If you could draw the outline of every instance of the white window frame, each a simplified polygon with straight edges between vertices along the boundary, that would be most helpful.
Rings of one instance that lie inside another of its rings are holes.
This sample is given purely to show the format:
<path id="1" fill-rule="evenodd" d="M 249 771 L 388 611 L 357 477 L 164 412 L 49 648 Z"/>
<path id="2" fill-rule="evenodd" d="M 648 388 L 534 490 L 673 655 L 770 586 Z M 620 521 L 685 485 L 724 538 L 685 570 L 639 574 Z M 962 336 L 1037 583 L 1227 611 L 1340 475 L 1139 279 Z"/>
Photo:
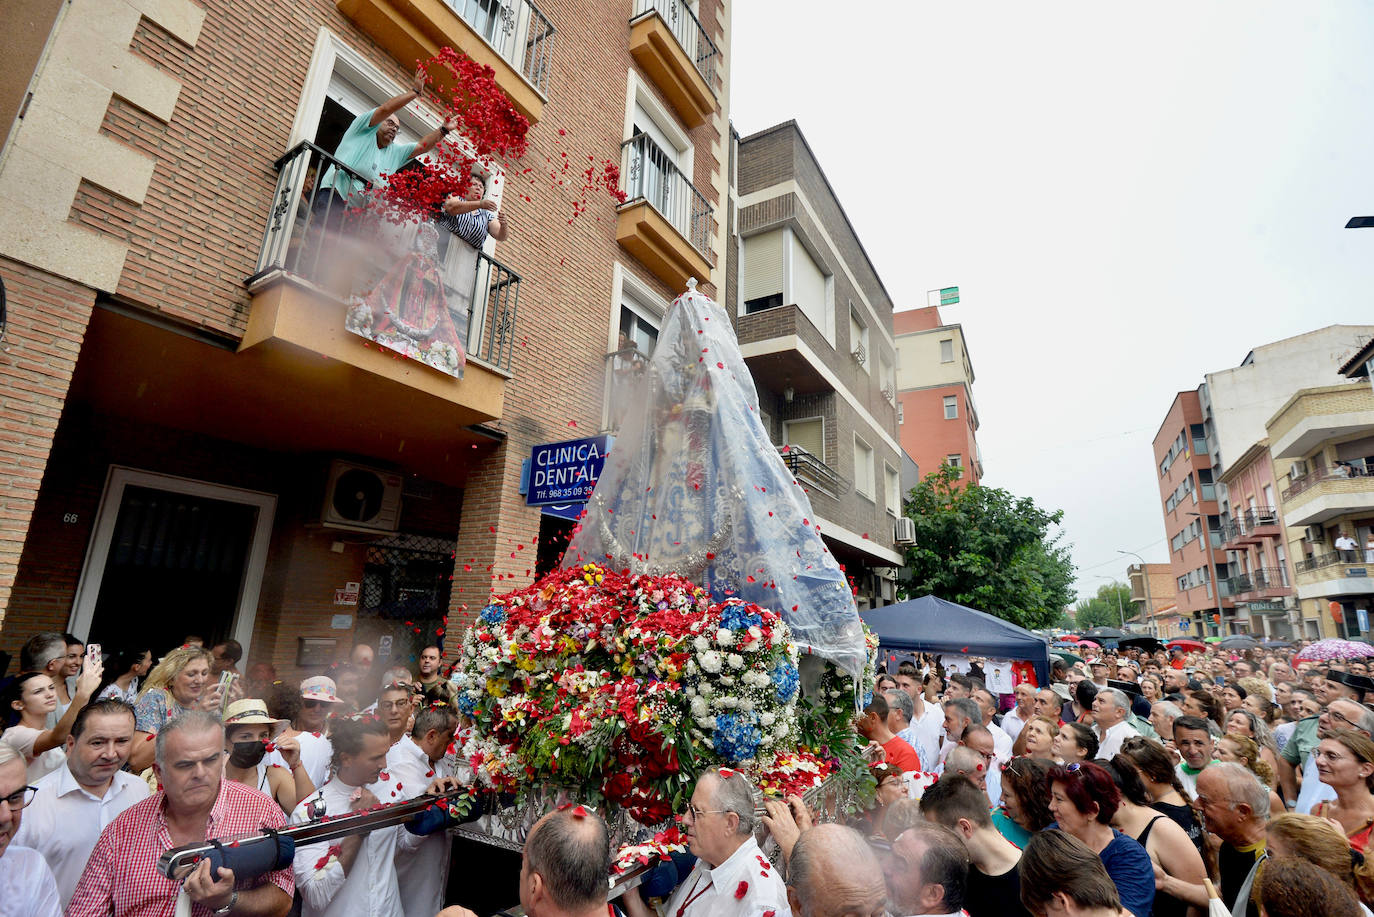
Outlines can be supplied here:
<path id="1" fill-rule="evenodd" d="M 67 626 L 68 633 L 89 635 L 125 489 L 134 486 L 252 506 L 258 510 L 257 518 L 244 561 L 244 575 L 229 634 L 243 646 L 244 658 L 251 658 L 251 644 L 274 519 L 277 497 L 271 494 L 121 466 L 111 465 L 108 472 L 91 538 L 83 564 Z"/>
<path id="2" fill-rule="evenodd" d="M 958 419 L 958 401 L 957 396 L 952 395 L 942 397 L 942 403 L 945 420 L 953 420 Z M 953 414 L 950 413 L 952 407 Z"/>
<path id="3" fill-rule="evenodd" d="M 664 151 L 675 154 L 677 167 L 689 178 L 693 175 L 695 147 L 689 135 L 681 125 L 674 113 L 658 99 L 648 85 L 640 81 L 632 68 L 628 73 L 624 128 L 622 138 L 627 141 L 633 137 L 636 108 L 643 110 L 669 143 L 671 148 Z"/>
<path id="4" fill-rule="evenodd" d="M 854 489 L 856 494 L 876 504 L 876 452 L 871 444 L 856 433 L 853 436 L 853 444 L 855 448 L 855 457 L 856 461 Z M 857 449 L 861 445 L 868 450 L 868 474 L 870 482 L 870 492 L 865 492 L 860 489 L 857 462 Z"/>
<path id="5" fill-rule="evenodd" d="M 613 264 L 613 270 L 606 353 L 610 354 L 617 349 L 621 309 L 626 307 L 659 328 L 661 334 L 663 320 L 670 304 L 620 262 L 616 260 Z M 610 378 L 608 373 L 604 384 L 602 430 L 609 429 L 611 420 Z"/>
<path id="6" fill-rule="evenodd" d="M 889 516 L 896 518 L 900 515 L 901 491 L 900 482 L 900 473 L 889 463 L 884 460 L 883 464 L 884 472 L 884 493 L 887 505 L 886 509 Z M 888 492 L 893 490 L 891 483 L 895 476 L 897 484 L 894 492 Z"/>
<path id="7" fill-rule="evenodd" d="M 938 342 L 941 350 L 940 361 L 942 364 L 955 362 L 954 345 L 954 341 L 952 337 L 949 339 L 943 339 Z M 949 359 L 945 359 L 944 354 L 944 344 L 950 344 L 950 355 Z"/>

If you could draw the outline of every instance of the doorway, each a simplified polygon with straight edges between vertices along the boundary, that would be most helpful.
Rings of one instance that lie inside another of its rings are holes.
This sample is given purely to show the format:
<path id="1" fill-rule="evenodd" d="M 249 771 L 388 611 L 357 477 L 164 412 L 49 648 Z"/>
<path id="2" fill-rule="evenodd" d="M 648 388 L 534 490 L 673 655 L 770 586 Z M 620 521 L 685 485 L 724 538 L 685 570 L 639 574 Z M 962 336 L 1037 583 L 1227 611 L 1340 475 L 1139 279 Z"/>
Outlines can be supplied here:
<path id="1" fill-rule="evenodd" d="M 235 638 L 249 651 L 275 504 L 271 495 L 118 467 L 111 469 L 77 594 L 69 629 L 93 641 L 117 648 L 133 636 L 157 656 L 192 634 L 204 637 L 206 647 L 226 638 Z"/>

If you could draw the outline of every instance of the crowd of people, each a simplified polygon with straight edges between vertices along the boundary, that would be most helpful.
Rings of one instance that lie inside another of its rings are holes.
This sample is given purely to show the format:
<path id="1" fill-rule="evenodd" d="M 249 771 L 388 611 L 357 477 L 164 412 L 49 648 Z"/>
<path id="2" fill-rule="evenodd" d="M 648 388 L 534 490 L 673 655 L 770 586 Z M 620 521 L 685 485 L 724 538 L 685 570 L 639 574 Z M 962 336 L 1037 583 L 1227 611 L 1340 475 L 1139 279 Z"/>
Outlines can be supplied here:
<path id="1" fill-rule="evenodd" d="M 1180 917 L 1223 907 L 1237 917 L 1368 914 L 1374 872 L 1363 863 L 1374 822 L 1374 691 L 1365 661 L 1314 665 L 1283 650 L 1203 653 L 1106 652 L 1053 668 L 1049 686 L 1021 683 L 1008 703 L 988 691 L 977 669 L 947 676 L 933 660 L 910 660 L 880 676 L 856 729 L 867 742 L 876 789 L 870 806 L 853 816 L 812 809 L 800 798 L 760 800 L 744 772 L 706 770 L 678 813 L 692 856 L 672 865 L 674 881 L 627 891 L 612 906 L 626 917 L 827 917 L 931 914 Z M 3 689 L 11 718 L 0 739 L 0 877 L 7 906 L 32 915 L 275 914 L 469 917 L 461 908 L 442 908 L 451 852 L 446 834 L 417 834 L 397 826 L 300 847 L 291 866 L 243 880 L 205 860 L 176 881 L 157 872 L 158 857 L 170 847 L 341 815 L 456 787 L 455 737 L 462 729 L 436 647 L 422 648 L 415 669 L 375 667 L 372 647 L 357 645 L 347 662 L 287 686 L 263 663 L 238 672 L 243 650 L 231 640 L 206 648 L 193 638 L 155 661 L 146 649 L 95 655 L 72 635 L 42 634 L 24 646 L 20 674 Z M 567 806 L 543 816 L 525 839 L 519 885 L 520 902 L 533 917 L 606 914 L 611 840 L 606 824 L 591 807 Z"/>

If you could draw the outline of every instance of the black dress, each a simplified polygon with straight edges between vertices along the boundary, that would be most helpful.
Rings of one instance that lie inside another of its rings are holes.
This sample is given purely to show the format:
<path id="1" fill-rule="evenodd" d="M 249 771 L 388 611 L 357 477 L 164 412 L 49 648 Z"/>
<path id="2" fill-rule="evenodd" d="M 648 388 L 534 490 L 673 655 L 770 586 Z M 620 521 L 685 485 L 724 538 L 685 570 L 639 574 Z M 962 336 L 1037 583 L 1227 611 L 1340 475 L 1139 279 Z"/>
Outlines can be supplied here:
<path id="1" fill-rule="evenodd" d="M 1196 817 L 1194 810 L 1187 804 L 1179 805 L 1160 802 L 1154 802 L 1151 807 L 1167 816 L 1182 828 L 1201 855 L 1205 840 L 1203 830 Z"/>

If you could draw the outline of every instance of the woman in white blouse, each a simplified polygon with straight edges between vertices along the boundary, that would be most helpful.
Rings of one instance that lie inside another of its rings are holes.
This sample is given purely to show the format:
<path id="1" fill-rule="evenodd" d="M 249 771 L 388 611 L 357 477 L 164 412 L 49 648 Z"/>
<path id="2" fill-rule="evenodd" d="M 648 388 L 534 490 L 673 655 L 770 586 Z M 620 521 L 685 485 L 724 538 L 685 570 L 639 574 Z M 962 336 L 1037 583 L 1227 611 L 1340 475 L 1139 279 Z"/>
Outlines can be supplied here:
<path id="1" fill-rule="evenodd" d="M 56 710 L 58 701 L 55 685 L 48 675 L 37 672 L 22 673 L 4 690 L 3 699 L 10 716 L 10 725 L 0 736 L 0 742 L 10 746 L 23 756 L 27 767 L 27 780 L 33 782 L 62 766 L 65 760 L 64 743 L 77 714 L 89 701 L 101 678 L 103 668 L 98 664 L 87 664 L 77 680 L 72 703 L 51 730 L 46 728 L 47 717 Z"/>

